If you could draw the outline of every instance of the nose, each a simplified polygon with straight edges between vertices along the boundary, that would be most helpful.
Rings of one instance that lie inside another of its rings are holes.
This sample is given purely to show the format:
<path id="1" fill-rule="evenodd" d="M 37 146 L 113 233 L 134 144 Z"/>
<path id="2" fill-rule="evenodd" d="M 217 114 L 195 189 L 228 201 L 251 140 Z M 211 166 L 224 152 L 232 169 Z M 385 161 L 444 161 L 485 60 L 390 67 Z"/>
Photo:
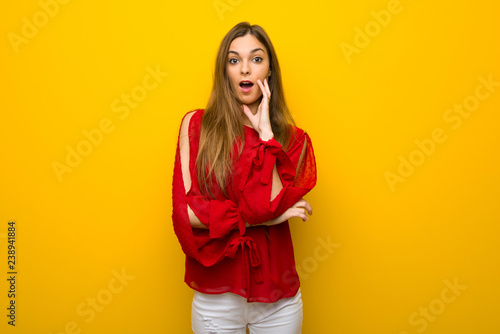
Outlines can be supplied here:
<path id="1" fill-rule="evenodd" d="M 240 67 L 241 74 L 249 74 L 250 72 L 250 68 L 247 61 L 245 60 L 241 62 L 241 69 Z"/>

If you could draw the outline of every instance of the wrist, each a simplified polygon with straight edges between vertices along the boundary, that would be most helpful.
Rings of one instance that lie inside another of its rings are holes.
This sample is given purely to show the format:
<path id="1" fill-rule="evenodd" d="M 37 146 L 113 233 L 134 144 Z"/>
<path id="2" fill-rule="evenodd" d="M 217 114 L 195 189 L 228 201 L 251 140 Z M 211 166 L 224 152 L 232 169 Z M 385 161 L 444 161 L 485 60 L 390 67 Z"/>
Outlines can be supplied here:
<path id="1" fill-rule="evenodd" d="M 259 131 L 259 136 L 262 141 L 267 141 L 273 138 L 274 136 L 273 132 L 270 130 L 265 130 L 260 132 Z"/>

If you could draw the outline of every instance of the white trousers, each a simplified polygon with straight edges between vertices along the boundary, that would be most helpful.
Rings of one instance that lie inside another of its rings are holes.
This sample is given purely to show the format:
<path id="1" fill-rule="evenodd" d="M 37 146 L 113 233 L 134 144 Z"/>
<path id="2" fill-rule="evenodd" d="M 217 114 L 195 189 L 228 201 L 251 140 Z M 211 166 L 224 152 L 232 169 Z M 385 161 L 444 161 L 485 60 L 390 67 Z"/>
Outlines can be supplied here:
<path id="1" fill-rule="evenodd" d="M 195 291 L 192 304 L 192 329 L 195 334 L 218 334 L 222 333 L 241 334 L 245 334 L 247 324 L 251 334 L 300 334 L 302 325 L 303 313 L 303 307 L 300 289 L 294 297 L 282 299 L 274 303 L 247 303 L 246 299 L 238 295 L 231 293 L 226 293 L 215 295 L 202 293 Z"/>

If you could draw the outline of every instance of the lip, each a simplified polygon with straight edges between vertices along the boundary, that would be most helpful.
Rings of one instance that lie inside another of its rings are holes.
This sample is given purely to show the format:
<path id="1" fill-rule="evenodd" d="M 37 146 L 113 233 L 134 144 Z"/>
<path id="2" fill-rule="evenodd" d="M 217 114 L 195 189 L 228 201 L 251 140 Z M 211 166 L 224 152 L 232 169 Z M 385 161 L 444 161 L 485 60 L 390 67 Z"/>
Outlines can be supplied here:
<path id="1" fill-rule="evenodd" d="M 245 93 L 249 93 L 255 85 L 252 81 L 248 80 L 243 80 L 239 82 L 241 90 Z M 245 82 L 252 83 L 252 86 L 248 87 L 242 87 L 241 84 Z"/>

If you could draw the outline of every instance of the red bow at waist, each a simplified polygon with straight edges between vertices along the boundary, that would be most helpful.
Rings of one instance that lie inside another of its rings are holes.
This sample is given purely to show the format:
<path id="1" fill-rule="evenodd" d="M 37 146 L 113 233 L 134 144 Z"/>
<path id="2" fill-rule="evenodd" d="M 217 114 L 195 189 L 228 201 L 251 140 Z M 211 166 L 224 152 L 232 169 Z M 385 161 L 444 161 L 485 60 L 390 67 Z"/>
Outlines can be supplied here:
<path id="1" fill-rule="evenodd" d="M 251 237 L 247 236 L 238 236 L 233 239 L 226 250 L 226 255 L 231 258 L 235 258 L 238 249 L 241 245 L 242 253 L 242 257 L 245 273 L 245 277 L 247 286 L 249 282 L 250 270 L 249 266 L 253 268 L 252 272 L 254 280 L 258 283 L 262 283 L 263 281 L 260 265 L 261 261 L 256 242 Z"/>

